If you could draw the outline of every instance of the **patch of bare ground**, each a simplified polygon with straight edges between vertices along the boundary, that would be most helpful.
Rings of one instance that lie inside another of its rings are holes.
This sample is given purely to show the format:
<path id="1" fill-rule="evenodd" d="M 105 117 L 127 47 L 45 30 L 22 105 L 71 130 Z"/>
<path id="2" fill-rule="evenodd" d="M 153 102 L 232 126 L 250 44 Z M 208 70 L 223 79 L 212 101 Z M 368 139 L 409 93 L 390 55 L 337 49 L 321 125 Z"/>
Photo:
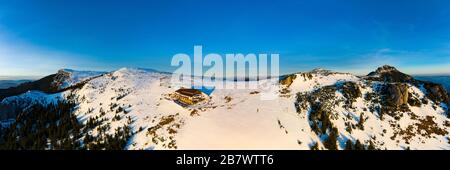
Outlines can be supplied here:
<path id="1" fill-rule="evenodd" d="M 394 131 L 394 136 L 391 137 L 391 139 L 395 139 L 396 136 L 401 136 L 404 141 L 408 144 L 412 138 L 418 135 L 419 135 L 426 138 L 430 138 L 433 136 L 431 135 L 436 135 L 443 136 L 448 134 L 448 132 L 444 129 L 439 127 L 437 123 L 434 121 L 432 116 L 427 116 L 423 119 L 416 119 L 419 121 L 414 124 L 408 126 L 404 129 L 400 129 L 395 132 Z"/>
<path id="2" fill-rule="evenodd" d="M 224 99 L 225 99 L 225 103 L 227 103 L 231 102 L 232 98 L 229 96 L 225 96 Z"/>
<path id="3" fill-rule="evenodd" d="M 200 116 L 200 113 L 199 115 L 198 110 L 194 109 L 193 109 L 190 114 L 190 116 Z"/>
<path id="4" fill-rule="evenodd" d="M 261 92 L 257 91 L 254 91 L 250 92 L 250 94 L 259 94 Z"/>
<path id="5" fill-rule="evenodd" d="M 178 113 L 174 115 L 164 116 L 162 116 L 159 120 L 159 121 L 155 126 L 148 128 L 147 133 L 147 137 L 148 135 L 152 136 L 152 141 L 155 145 L 156 144 L 162 143 L 163 148 L 173 149 L 177 149 L 176 141 L 174 137 L 177 133 L 183 123 L 183 121 L 177 121 L 176 118 L 180 114 Z M 163 132 L 168 132 L 166 133 Z"/>

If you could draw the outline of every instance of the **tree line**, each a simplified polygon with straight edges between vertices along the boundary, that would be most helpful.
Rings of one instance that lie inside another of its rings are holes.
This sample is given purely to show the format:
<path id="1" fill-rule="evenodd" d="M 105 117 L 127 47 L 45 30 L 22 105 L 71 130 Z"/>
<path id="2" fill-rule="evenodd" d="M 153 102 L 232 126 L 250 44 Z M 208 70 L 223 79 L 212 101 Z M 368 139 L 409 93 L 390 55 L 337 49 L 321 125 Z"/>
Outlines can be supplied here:
<path id="1" fill-rule="evenodd" d="M 132 134 L 129 124 L 117 129 L 114 134 L 107 134 L 103 132 L 95 136 L 90 135 L 89 132 L 98 124 L 96 120 L 90 119 L 86 125 L 81 123 L 73 113 L 76 105 L 74 102 L 66 101 L 59 101 L 59 102 L 47 105 L 37 104 L 32 104 L 29 108 L 19 111 L 14 123 L 6 127 L 0 128 L 0 149 L 5 150 L 80 150 L 84 149 L 97 150 L 107 149 L 112 150 L 120 150 L 125 149 L 128 141 Z"/>

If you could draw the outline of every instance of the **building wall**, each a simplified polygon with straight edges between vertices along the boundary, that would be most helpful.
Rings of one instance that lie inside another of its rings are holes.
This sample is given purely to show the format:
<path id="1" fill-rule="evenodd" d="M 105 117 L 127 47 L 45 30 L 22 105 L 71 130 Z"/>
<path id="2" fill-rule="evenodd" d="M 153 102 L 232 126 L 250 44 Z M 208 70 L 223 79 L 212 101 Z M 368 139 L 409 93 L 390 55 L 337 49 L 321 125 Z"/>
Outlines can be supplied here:
<path id="1" fill-rule="evenodd" d="M 174 97 L 180 102 L 188 105 L 192 105 L 203 100 L 204 100 L 201 96 L 197 96 L 197 95 L 192 97 L 183 95 L 184 94 L 174 93 Z"/>
<path id="2" fill-rule="evenodd" d="M 194 104 L 193 100 L 189 97 L 184 96 L 182 95 L 178 95 L 178 100 L 183 103 L 191 105 Z"/>

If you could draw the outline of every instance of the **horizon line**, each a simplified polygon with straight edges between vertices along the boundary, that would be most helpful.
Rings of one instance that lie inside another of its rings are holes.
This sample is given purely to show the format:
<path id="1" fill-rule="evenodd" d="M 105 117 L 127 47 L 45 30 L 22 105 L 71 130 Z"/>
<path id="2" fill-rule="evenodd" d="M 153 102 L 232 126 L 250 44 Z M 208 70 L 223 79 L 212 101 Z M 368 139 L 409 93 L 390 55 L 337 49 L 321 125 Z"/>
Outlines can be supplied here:
<path id="1" fill-rule="evenodd" d="M 157 72 L 164 73 L 172 73 L 174 72 L 167 71 L 163 71 L 155 69 L 150 68 L 136 67 L 121 67 L 121 68 L 110 70 L 96 70 L 80 69 L 62 68 L 57 70 L 53 73 L 44 75 L 0 75 L 0 80 L 37 80 L 50 75 L 55 74 L 59 71 L 62 70 L 85 71 L 92 71 L 103 72 L 107 73 L 117 71 L 124 68 L 131 69 L 153 70 Z M 278 75 L 281 76 L 289 75 L 293 74 L 304 73 L 310 72 L 316 69 L 320 69 L 327 70 L 332 72 L 341 73 L 345 73 L 352 74 L 356 76 L 368 76 L 366 75 L 373 71 L 370 71 L 365 74 L 358 74 L 350 71 L 342 71 L 326 69 L 318 67 L 319 68 L 312 69 L 308 71 L 302 71 L 285 73 Z M 409 74 L 407 75 L 416 76 L 450 76 L 450 72 L 448 73 L 423 73 Z M 218 77 L 221 78 L 227 78 L 225 77 Z M 248 77 L 243 77 L 246 78 Z"/>

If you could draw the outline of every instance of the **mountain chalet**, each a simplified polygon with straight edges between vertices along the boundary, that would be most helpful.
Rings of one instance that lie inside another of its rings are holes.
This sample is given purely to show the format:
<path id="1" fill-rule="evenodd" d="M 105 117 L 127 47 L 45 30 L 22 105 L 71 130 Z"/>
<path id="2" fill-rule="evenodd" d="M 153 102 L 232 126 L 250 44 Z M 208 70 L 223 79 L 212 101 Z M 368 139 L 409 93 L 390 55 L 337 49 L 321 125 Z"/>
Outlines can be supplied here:
<path id="1" fill-rule="evenodd" d="M 176 92 L 172 94 L 172 98 L 176 101 L 182 104 L 189 105 L 193 105 L 202 101 L 206 99 L 206 94 L 205 94 L 199 90 L 195 89 L 186 89 L 182 88 L 175 91 Z"/>

